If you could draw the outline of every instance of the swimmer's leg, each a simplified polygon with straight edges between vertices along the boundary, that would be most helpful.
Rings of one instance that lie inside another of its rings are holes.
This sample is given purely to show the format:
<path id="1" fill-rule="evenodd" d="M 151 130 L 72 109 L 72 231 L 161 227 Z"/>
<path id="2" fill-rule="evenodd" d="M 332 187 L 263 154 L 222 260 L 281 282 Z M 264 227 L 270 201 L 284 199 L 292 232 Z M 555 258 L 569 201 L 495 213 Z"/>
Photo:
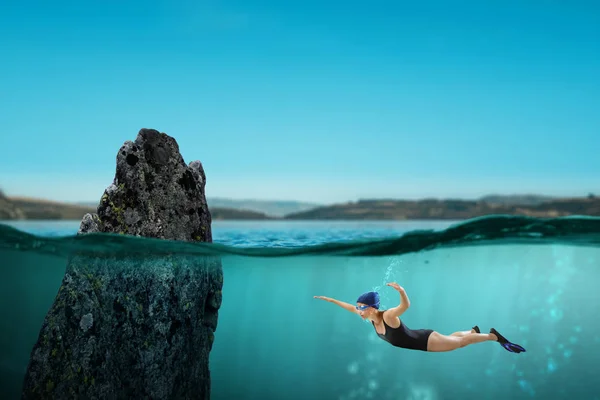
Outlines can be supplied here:
<path id="1" fill-rule="evenodd" d="M 488 334 L 474 333 L 461 337 L 446 335 L 433 331 L 429 337 L 427 347 L 427 351 L 432 352 L 443 352 L 452 351 L 472 344 L 485 342 L 486 341 L 496 341 L 498 340 L 497 336 L 491 333 Z"/>
<path id="2" fill-rule="evenodd" d="M 480 333 L 480 330 L 478 326 L 476 325 L 469 331 L 460 331 L 450 334 L 450 336 L 461 337 L 474 333 Z"/>

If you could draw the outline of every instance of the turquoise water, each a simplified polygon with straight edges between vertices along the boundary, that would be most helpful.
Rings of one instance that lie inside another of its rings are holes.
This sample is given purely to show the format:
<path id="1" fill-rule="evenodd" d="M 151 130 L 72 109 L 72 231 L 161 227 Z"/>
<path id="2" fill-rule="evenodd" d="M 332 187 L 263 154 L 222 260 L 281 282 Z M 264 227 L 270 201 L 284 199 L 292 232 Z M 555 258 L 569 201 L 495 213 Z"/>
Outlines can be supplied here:
<path id="1" fill-rule="evenodd" d="M 153 257 L 170 253 L 193 255 L 211 254 L 221 256 L 224 275 L 223 301 L 210 362 L 213 399 L 443 399 L 466 398 L 501 399 L 600 399 L 596 367 L 600 359 L 599 304 L 600 218 L 566 218 L 547 221 L 506 217 L 480 219 L 457 225 L 450 222 L 368 223 L 232 222 L 212 224 L 215 244 L 179 243 L 109 235 L 74 236 L 78 223 L 18 223 L 15 229 L 0 225 L 0 262 L 3 277 L 0 284 L 0 399 L 17 398 L 31 348 L 63 277 L 67 256 L 74 252 L 97 256 Z M 485 333 L 493 326 L 528 352 L 514 355 L 492 342 L 477 344 L 448 353 L 425 353 L 394 348 L 377 338 L 371 325 L 332 304 L 313 299 L 314 294 L 327 296 L 352 303 L 364 290 L 381 290 L 383 307 L 395 306 L 399 301 L 397 293 L 383 284 L 395 280 L 407 290 L 412 306 L 401 318 L 411 328 L 430 328 L 446 334 L 478 324 Z"/>
<path id="2" fill-rule="evenodd" d="M 212 225 L 213 241 L 224 245 L 238 247 L 281 247 L 286 248 L 311 246 L 334 242 L 364 240 L 386 237 L 400 236 L 405 233 L 422 229 L 443 230 L 459 221 L 291 221 L 214 221 Z M 5 221 L 0 223 L 13 227 L 21 231 L 47 237 L 67 236 L 76 234 L 79 227 L 80 221 Z"/>

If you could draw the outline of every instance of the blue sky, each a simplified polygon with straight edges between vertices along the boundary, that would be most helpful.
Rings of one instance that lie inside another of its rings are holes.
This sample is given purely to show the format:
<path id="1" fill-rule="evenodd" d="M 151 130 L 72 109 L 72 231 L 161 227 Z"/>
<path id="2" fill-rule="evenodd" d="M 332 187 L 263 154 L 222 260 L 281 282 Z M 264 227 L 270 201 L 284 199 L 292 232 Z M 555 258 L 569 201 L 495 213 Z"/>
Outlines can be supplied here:
<path id="1" fill-rule="evenodd" d="M 428 1 L 418 2 L 344 1 L 104 1 L 2 2 L 0 6 L 0 44 L 4 60 L 0 65 L 0 149 L 0 185 L 7 193 L 73 201 L 97 201 L 114 176 L 116 153 L 124 140 L 133 140 L 142 126 L 157 129 L 176 137 L 186 161 L 202 160 L 207 174 L 207 196 L 216 197 L 307 200 L 326 203 L 376 197 L 475 197 L 489 193 L 541 193 L 555 195 L 581 195 L 600 191 L 600 5 L 592 1 Z"/>

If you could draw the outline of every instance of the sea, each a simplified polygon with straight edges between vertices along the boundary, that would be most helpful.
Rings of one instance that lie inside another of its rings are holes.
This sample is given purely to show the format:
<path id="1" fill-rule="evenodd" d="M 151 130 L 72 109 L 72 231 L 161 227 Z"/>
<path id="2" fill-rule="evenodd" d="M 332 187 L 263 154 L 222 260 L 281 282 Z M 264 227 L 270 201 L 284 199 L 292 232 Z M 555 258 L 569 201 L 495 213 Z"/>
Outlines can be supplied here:
<path id="1" fill-rule="evenodd" d="M 80 221 L 0 221 L 0 400 L 18 399 L 30 354 L 64 275 L 67 257 L 75 252 L 101 255 L 157 257 L 168 253 L 220 256 L 223 269 L 223 299 L 210 358 L 211 400 L 250 399 L 312 400 L 387 399 L 419 400 L 464 399 L 600 399 L 600 218 L 571 217 L 548 219 L 508 216 L 491 216 L 463 221 L 216 221 L 212 222 L 213 243 L 186 243 L 104 234 L 76 235 Z M 388 284 L 393 281 L 404 287 L 412 304 L 401 319 L 410 328 L 427 328 L 446 334 L 479 326 L 485 334 L 493 327 L 510 340 L 526 348 L 526 353 L 513 354 L 494 342 L 478 343 L 443 354 L 398 349 L 378 338 L 371 324 L 331 303 L 313 297 L 326 296 L 354 304 L 361 293 L 373 290 L 380 292 L 382 309 L 398 305 L 400 297 Z"/>

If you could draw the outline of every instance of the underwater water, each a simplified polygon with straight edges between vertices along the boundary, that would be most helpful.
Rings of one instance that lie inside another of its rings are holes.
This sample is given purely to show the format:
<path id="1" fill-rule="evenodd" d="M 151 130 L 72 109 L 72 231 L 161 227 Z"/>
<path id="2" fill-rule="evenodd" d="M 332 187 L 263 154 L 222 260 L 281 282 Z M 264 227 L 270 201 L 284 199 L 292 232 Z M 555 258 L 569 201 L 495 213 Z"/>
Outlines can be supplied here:
<path id="1" fill-rule="evenodd" d="M 31 349 L 63 278 L 67 257 L 75 253 L 93 257 L 158 257 L 168 254 L 220 256 L 224 273 L 223 300 L 210 359 L 211 399 L 408 399 L 412 400 L 470 398 L 497 399 L 600 399 L 597 365 L 600 360 L 600 323 L 598 317 L 600 270 L 600 218 L 565 218 L 546 220 L 517 217 L 490 217 L 449 225 L 413 225 L 410 229 L 373 227 L 368 235 L 361 234 L 361 224 L 328 229 L 303 226 L 241 230 L 225 228 L 214 244 L 173 242 L 99 234 L 76 236 L 66 228 L 47 235 L 33 235 L 31 231 L 0 225 L 0 386 L 2 399 L 18 398 Z M 384 284 L 394 280 L 405 288 L 412 304 L 401 320 L 410 328 L 428 328 L 447 334 L 479 325 L 483 333 L 495 326 L 508 339 L 525 347 L 528 352 L 513 355 L 494 342 L 479 343 L 448 353 L 430 353 L 394 348 L 377 337 L 371 324 L 333 304 L 312 298 L 319 294 L 352 303 L 363 291 L 380 290 L 383 309 L 399 304 L 399 294 Z M 287 240 L 284 233 L 296 238 L 286 246 L 274 239 Z M 244 245 L 231 245 L 235 239 Z"/>

